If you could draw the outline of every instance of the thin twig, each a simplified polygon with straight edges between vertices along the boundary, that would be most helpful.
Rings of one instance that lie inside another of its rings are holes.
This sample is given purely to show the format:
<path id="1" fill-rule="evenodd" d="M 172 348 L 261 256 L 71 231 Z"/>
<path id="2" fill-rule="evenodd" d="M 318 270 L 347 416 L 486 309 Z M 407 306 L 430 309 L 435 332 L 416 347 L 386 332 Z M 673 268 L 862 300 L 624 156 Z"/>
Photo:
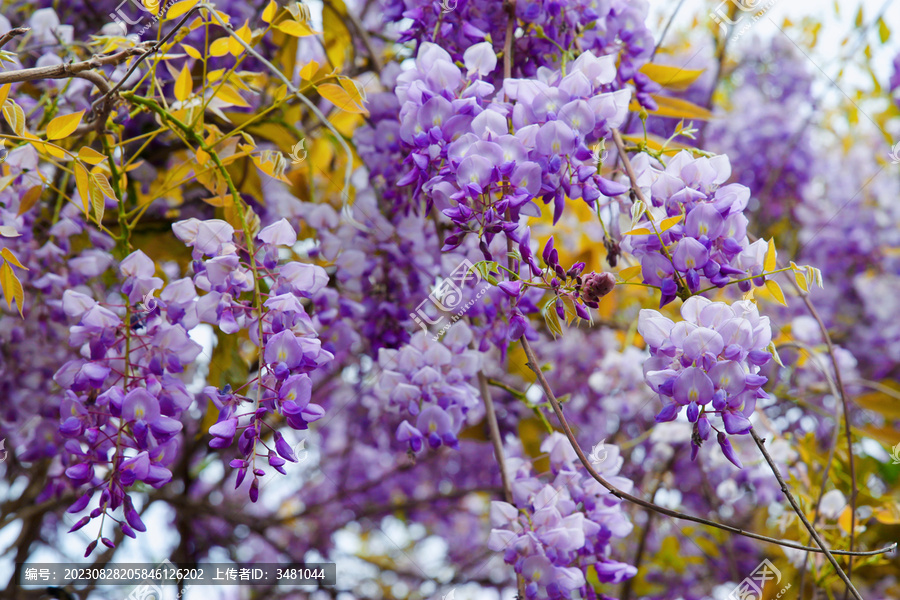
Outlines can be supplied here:
<path id="1" fill-rule="evenodd" d="M 829 455 L 824 469 L 822 475 L 822 481 L 816 501 L 812 523 L 815 525 L 819 518 L 821 501 L 824 495 L 829 475 L 833 462 L 838 440 L 840 433 L 840 429 L 835 425 L 833 435 L 830 446 Z M 805 586 L 805 577 L 809 562 L 807 554 L 800 569 L 799 578 L 799 598 L 803 598 L 803 594 Z M 812 536 L 806 544 L 812 544 Z"/>
<path id="2" fill-rule="evenodd" d="M 782 490 L 797 515 L 834 568 L 838 575 L 844 582 L 852 595 L 858 600 L 863 600 L 860 594 L 853 585 L 847 573 L 842 569 L 825 543 L 808 519 L 790 491 L 777 466 L 765 447 L 764 440 L 760 438 L 755 429 L 751 428 L 750 433 L 772 471 Z M 848 560 L 852 559 L 852 555 Z"/>
<path id="3" fill-rule="evenodd" d="M 852 552 L 854 544 L 856 515 L 856 506 L 858 494 L 858 488 L 855 473 L 855 463 L 852 445 L 852 436 L 850 420 L 849 404 L 831 337 L 821 317 L 809 298 L 809 293 L 802 291 L 794 279 L 788 278 L 791 283 L 803 301 L 812 317 L 816 320 L 825 342 L 834 370 L 835 382 L 841 399 L 843 414 L 844 432 L 848 449 L 848 457 L 849 475 L 851 482 L 850 511 L 851 509 L 849 548 Z M 849 578 L 852 574 L 853 561 L 851 557 L 848 561 L 847 575 L 849 585 Z"/>
<path id="4" fill-rule="evenodd" d="M 0 36 L 0 50 L 10 41 L 15 37 L 26 33 L 32 29 L 29 27 L 18 27 L 14 28 Z"/>
<path id="5" fill-rule="evenodd" d="M 49 79 L 61 79 L 74 77 L 86 71 L 109 65 L 117 65 L 132 56 L 141 54 L 145 51 L 142 45 L 105 56 L 95 56 L 88 60 L 43 67 L 36 67 L 0 72 L 0 85 L 10 83 Z"/>
<path id="6" fill-rule="evenodd" d="M 672 510 L 622 491 L 611 484 L 596 472 L 575 438 L 557 399 L 539 366 L 533 350 L 527 339 L 523 336 L 520 341 L 528 359 L 528 365 L 535 374 L 577 456 L 590 475 L 599 483 L 616 497 L 673 518 L 697 523 L 784 547 L 825 554 L 829 551 L 767 536 L 744 530 L 740 528 Z M 830 554 L 841 555 L 866 556 L 884 554 L 893 550 L 898 544 L 893 543 L 881 549 L 867 552 L 831 550 Z"/>
<path id="7" fill-rule="evenodd" d="M 349 205 L 347 201 L 350 185 L 350 181 L 353 168 L 352 152 L 345 138 L 325 116 L 316 105 L 309 100 L 279 69 L 266 59 L 235 33 L 232 26 L 223 21 L 215 9 L 206 3 L 200 3 L 195 8 L 206 8 L 216 21 L 226 30 L 228 34 L 242 46 L 249 54 L 255 58 L 282 82 L 290 92 L 306 105 L 309 109 L 332 134 L 347 156 L 347 163 L 345 169 L 343 196 L 345 213 L 349 213 Z"/>

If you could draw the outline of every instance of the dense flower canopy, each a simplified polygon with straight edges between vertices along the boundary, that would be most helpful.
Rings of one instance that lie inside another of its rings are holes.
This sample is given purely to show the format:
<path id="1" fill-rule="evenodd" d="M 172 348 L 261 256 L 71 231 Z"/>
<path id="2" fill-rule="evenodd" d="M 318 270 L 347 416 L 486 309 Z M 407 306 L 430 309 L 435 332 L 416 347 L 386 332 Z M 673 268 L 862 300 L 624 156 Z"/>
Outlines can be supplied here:
<path id="1" fill-rule="evenodd" d="M 788 22 L 767 38 L 744 3 L 722 3 L 710 17 L 699 3 L 659 8 L 644 0 L 402 0 L 246 3 L 238 0 L 66 4 L 9 0 L 0 16 L 0 418 L 0 570 L 11 598 L 105 598 L 95 581 L 24 582 L 26 563 L 273 564 L 336 562 L 337 583 L 285 590 L 257 583 L 217 589 L 222 598 L 375 598 L 681 599 L 779 597 L 788 584 L 796 597 L 900 598 L 893 529 L 900 520 L 900 321 L 896 318 L 900 288 L 900 62 L 886 14 L 860 13 L 844 44 L 849 50 L 847 82 L 817 69 L 818 21 Z M 779 576 L 749 591 L 763 566 Z M 178 597 L 205 597 L 182 581 Z M 694 12 L 693 28 L 675 18 Z"/>

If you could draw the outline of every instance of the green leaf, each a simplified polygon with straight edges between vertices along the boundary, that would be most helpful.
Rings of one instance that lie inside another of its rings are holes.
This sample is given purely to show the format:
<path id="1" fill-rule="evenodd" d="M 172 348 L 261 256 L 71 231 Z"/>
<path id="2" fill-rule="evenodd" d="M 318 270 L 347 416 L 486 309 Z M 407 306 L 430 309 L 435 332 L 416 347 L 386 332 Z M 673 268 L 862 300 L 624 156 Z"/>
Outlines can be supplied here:
<path id="1" fill-rule="evenodd" d="M 557 315 L 555 307 L 556 299 L 554 298 L 545 304 L 541 311 L 542 316 L 543 316 L 548 328 L 555 338 L 563 334 L 558 315 Z"/>

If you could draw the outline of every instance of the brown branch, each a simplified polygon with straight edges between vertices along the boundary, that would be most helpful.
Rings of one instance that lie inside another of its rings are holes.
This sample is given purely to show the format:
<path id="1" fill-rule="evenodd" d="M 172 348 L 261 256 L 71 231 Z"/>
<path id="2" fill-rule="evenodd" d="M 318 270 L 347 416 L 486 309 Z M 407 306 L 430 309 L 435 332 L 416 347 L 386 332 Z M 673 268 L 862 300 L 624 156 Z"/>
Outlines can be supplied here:
<path id="1" fill-rule="evenodd" d="M 581 463 L 592 477 L 616 497 L 673 518 L 693 522 L 784 547 L 819 553 L 823 553 L 822 549 L 762 535 L 733 526 L 683 513 L 663 507 L 625 492 L 615 487 L 598 474 L 579 445 L 562 411 L 560 404 L 539 367 L 532 348 L 527 339 L 523 336 L 520 340 L 528 360 L 528 365 L 536 375 L 541 386 L 556 414 L 564 431 Z M 898 544 L 894 543 L 878 550 L 864 552 L 832 550 L 830 554 L 853 556 L 866 556 L 883 554 L 891 551 Z"/>
<path id="2" fill-rule="evenodd" d="M 61 79 L 74 77 L 81 73 L 104 66 L 117 65 L 131 57 L 145 53 L 145 43 L 110 55 L 93 57 L 89 60 L 50 66 L 29 68 L 10 71 L 0 72 L 0 86 L 9 83 L 49 79 Z"/>
<path id="3" fill-rule="evenodd" d="M 32 29 L 29 27 L 17 27 L 3 34 L 0 38 L 0 50 L 10 41 L 14 38 L 18 36 L 26 33 Z"/>
<path id="4" fill-rule="evenodd" d="M 776 478 L 782 490 L 795 512 L 827 558 L 839 576 L 845 583 L 849 592 L 858 600 L 863 600 L 860 594 L 853 585 L 847 573 L 844 572 L 818 533 L 806 517 L 803 511 L 790 491 L 775 463 L 765 447 L 764 440 L 759 437 L 754 428 L 750 428 L 750 433 Z"/>

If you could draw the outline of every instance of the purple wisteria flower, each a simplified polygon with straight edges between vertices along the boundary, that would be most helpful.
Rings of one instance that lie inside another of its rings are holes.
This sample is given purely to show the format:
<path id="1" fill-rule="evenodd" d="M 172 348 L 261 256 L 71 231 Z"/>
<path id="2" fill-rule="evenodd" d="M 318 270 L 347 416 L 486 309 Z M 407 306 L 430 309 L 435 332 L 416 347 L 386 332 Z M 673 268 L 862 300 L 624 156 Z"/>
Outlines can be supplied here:
<path id="1" fill-rule="evenodd" d="M 584 474 L 569 440 L 562 433 L 554 432 L 541 443 L 541 451 L 549 455 L 551 467 L 549 482 L 533 474 L 530 465 L 520 458 L 508 458 L 506 466 L 512 480 L 511 484 L 515 506 L 501 501 L 492 501 L 490 513 L 493 528 L 488 543 L 489 549 L 504 553 L 504 558 L 526 581 L 526 598 L 571 598 L 588 593 L 587 576 L 592 569 L 602 583 L 617 584 L 637 574 L 636 567 L 611 559 L 611 542 L 613 538 L 624 538 L 634 529 L 617 498 L 593 478 Z M 606 446 L 609 453 L 599 469 L 601 475 L 617 487 L 627 492 L 632 489 L 632 481 L 618 475 L 623 462 L 616 446 Z"/>
<path id="2" fill-rule="evenodd" d="M 652 167 L 647 156 L 642 153 L 633 160 L 639 184 L 652 206 L 644 207 L 652 216 L 652 221 L 645 211 L 637 223 L 637 229 L 646 229 L 650 234 L 626 235 L 621 248 L 641 259 L 643 282 L 661 288 L 660 307 L 681 296 L 697 293 L 703 280 L 722 288 L 734 279 L 753 278 L 755 285 L 762 285 L 766 279 L 761 276 L 767 245 L 762 239 L 750 244 L 747 235 L 748 219 L 743 215 L 750 197 L 750 189 L 740 184 L 722 185 L 731 175 L 731 166 L 727 156 L 693 158 L 686 150 L 673 157 L 663 170 Z M 663 220 L 680 217 L 679 221 L 663 229 Z M 750 281 L 742 281 L 739 285 L 744 292 L 750 289 Z"/>
<path id="3" fill-rule="evenodd" d="M 391 409 L 409 416 L 397 426 L 396 441 L 407 443 L 410 449 L 418 453 L 426 444 L 433 449 L 445 445 L 458 449 L 458 434 L 462 428 L 484 413 L 476 390 L 470 383 L 480 368 L 482 353 L 468 348 L 474 338 L 471 330 L 464 322 L 453 324 L 441 341 L 435 341 L 424 331 L 417 332 L 407 344 L 398 349 L 382 348 L 379 352 L 379 364 L 383 369 L 376 394 L 390 405 Z"/>
<path id="4" fill-rule="evenodd" d="M 692 443 L 692 458 L 714 429 L 717 433 L 717 439 L 725 455 L 738 467 L 742 466 L 725 434 L 747 434 L 751 427 L 750 419 L 758 399 L 769 397 L 761 388 L 768 380 L 758 372 L 773 356 L 766 350 L 773 338 L 769 318 L 760 316 L 755 303 L 741 300 L 730 305 L 695 296 L 685 301 L 681 308 L 682 321 L 676 323 L 656 311 L 645 309 L 640 312 L 638 330 L 650 349 L 651 356 L 644 364 L 645 382 L 658 394 L 664 405 L 656 418 L 657 422 L 674 421 L 685 407 L 687 420 L 695 425 Z M 709 422 L 709 415 L 716 415 L 722 422 L 722 430 Z"/>

